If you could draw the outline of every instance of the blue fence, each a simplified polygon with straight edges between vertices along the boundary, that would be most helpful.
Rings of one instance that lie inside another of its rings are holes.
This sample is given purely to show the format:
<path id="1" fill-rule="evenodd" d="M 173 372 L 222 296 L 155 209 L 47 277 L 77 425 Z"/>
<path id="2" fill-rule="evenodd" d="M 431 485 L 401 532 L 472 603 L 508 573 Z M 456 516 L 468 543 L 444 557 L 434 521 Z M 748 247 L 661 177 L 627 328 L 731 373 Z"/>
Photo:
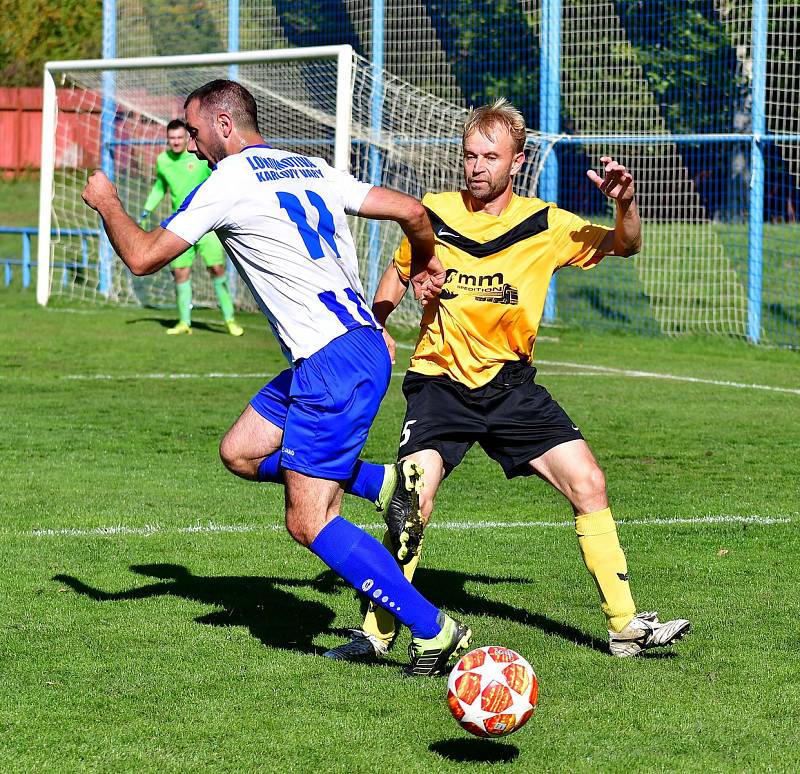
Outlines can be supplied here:
<path id="1" fill-rule="evenodd" d="M 79 245 L 80 260 L 72 261 L 57 261 L 52 265 L 53 276 L 58 277 L 61 284 L 65 286 L 70 282 L 88 276 L 90 271 L 97 271 L 97 262 L 95 258 L 90 259 L 89 239 L 97 239 L 100 231 L 87 229 L 65 229 L 60 231 L 52 230 L 51 235 L 55 237 L 76 239 Z M 0 227 L 0 234 L 20 235 L 21 241 L 20 257 L 0 257 L 3 269 L 4 286 L 9 286 L 13 280 L 16 268 L 20 273 L 22 288 L 31 287 L 32 276 L 37 267 L 37 262 L 32 259 L 32 240 L 38 236 L 38 229 L 34 227 Z"/>

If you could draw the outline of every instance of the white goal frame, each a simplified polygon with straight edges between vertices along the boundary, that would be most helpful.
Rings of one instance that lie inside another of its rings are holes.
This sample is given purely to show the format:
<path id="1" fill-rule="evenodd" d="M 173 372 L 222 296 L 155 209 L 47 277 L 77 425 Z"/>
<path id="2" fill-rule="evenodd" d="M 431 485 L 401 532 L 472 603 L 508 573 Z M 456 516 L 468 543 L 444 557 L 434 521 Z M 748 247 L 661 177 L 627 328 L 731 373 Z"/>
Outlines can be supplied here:
<path id="1" fill-rule="evenodd" d="M 336 106 L 334 148 L 334 164 L 337 169 L 350 172 L 353 64 L 354 54 L 351 45 L 336 45 L 229 53 L 108 59 L 51 61 L 44 65 L 41 162 L 37 263 L 37 302 L 44 307 L 48 302 L 51 290 L 52 241 L 51 236 L 56 140 L 57 98 L 55 75 L 60 72 L 91 71 L 106 71 L 195 66 L 200 65 L 231 65 L 277 61 L 302 61 L 326 59 L 335 59 L 337 63 Z"/>

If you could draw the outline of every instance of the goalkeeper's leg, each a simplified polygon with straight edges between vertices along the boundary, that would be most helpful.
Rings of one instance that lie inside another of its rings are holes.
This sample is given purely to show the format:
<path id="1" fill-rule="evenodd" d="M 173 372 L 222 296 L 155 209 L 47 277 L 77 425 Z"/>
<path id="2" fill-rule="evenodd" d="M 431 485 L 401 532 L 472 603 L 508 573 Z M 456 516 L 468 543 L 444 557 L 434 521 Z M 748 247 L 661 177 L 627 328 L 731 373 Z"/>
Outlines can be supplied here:
<path id="1" fill-rule="evenodd" d="M 186 334 L 191 334 L 192 287 L 191 282 L 191 267 L 194 256 L 194 247 L 190 249 L 170 263 L 170 267 L 172 271 L 175 283 L 176 303 L 179 321 L 174 327 L 168 329 L 167 333 L 171 335 Z"/>
<path id="2" fill-rule="evenodd" d="M 226 260 L 224 251 L 220 242 L 214 233 L 208 233 L 197 242 L 197 247 L 210 273 L 223 319 L 230 334 L 234 336 L 241 336 L 244 332 L 243 328 L 235 321 L 233 301 L 230 292 L 226 270 Z"/>

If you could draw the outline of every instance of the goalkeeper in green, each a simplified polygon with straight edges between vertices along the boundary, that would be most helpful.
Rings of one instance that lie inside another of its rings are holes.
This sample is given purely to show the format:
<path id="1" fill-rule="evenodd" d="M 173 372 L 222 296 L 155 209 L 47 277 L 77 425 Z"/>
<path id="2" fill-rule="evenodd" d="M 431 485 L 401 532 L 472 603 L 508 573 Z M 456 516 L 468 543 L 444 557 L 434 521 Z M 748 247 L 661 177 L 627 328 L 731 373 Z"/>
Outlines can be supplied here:
<path id="1" fill-rule="evenodd" d="M 140 219 L 140 225 L 146 222 L 152 212 L 169 190 L 173 211 L 177 210 L 188 196 L 212 174 L 207 162 L 187 150 L 189 138 L 185 123 L 179 119 L 174 119 L 167 124 L 167 150 L 159 154 L 156 163 L 156 181 L 146 200 Z M 191 270 L 196 251 L 201 255 L 210 273 L 219 304 L 228 332 L 234 336 L 241 336 L 245 330 L 234 320 L 234 310 L 227 279 L 225 253 L 217 236 L 212 231 L 203 237 L 192 247 L 169 264 L 174 278 L 179 322 L 166 332 L 171 335 L 191 334 L 191 315 L 192 303 Z"/>

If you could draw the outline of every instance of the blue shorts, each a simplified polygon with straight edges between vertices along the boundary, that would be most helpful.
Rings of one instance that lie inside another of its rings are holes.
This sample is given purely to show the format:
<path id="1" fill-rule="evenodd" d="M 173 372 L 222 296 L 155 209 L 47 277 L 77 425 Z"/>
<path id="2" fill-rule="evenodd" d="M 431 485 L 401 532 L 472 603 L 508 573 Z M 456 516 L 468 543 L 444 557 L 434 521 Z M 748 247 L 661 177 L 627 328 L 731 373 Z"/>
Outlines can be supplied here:
<path id="1" fill-rule="evenodd" d="M 287 369 L 262 388 L 249 403 L 254 410 L 284 431 L 280 466 L 312 477 L 341 481 L 350 478 L 389 384 L 392 364 L 381 331 L 368 327 L 360 327 L 343 334 L 309 357 L 296 363 L 294 370 Z"/>

